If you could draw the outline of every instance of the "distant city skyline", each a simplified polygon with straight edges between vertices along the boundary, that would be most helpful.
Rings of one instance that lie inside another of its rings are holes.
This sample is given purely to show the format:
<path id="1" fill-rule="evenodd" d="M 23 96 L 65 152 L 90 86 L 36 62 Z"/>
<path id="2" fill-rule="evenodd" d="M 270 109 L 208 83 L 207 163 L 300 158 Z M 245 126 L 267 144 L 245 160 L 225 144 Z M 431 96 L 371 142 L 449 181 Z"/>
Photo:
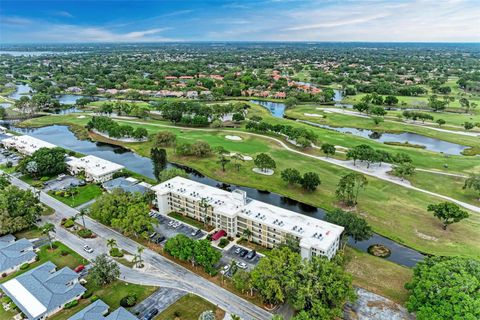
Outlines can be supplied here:
<path id="1" fill-rule="evenodd" d="M 399 1 L 377 0 L 350 0 L 344 1 L 322 0 L 292 0 L 222 1 L 218 0 L 204 1 L 115 1 L 46 1 L 0 0 L 0 43 L 103 42 L 150 42 L 189 41 L 320 41 L 425 42 L 480 42 L 480 0 L 403 0 Z"/>

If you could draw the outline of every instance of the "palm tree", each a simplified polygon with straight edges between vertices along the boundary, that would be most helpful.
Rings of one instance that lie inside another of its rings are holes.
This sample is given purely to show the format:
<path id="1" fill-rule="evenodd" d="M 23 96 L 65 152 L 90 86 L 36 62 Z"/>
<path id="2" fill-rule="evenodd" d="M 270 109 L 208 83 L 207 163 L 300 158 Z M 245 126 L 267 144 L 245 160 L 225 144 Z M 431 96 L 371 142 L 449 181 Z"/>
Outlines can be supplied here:
<path id="1" fill-rule="evenodd" d="M 250 243 L 250 239 L 252 235 L 252 231 L 250 229 L 246 228 L 245 230 L 244 228 L 243 235 L 243 236 L 247 237 L 247 239 Z"/>
<path id="2" fill-rule="evenodd" d="M 107 247 L 109 247 L 110 249 L 114 249 L 112 248 L 116 247 L 117 243 L 115 239 L 111 238 L 113 239 L 108 239 L 107 242 Z"/>
<path id="3" fill-rule="evenodd" d="M 137 246 L 137 255 L 136 255 L 138 258 L 137 263 L 136 261 L 137 266 L 143 265 L 142 264 L 143 261 L 141 255 L 145 249 L 145 247 L 143 247 L 139 246 L 138 248 Z"/>
<path id="4" fill-rule="evenodd" d="M 87 210 L 84 208 L 83 207 L 77 215 L 81 217 L 82 219 L 82 223 L 85 230 L 86 228 L 84 216 L 87 215 Z"/>
<path id="5" fill-rule="evenodd" d="M 235 314 L 231 314 L 231 320 L 241 320 L 240 316 L 239 316 Z"/>
<path id="6" fill-rule="evenodd" d="M 45 223 L 41 228 L 41 233 L 47 235 L 49 242 L 51 251 L 52 249 L 53 251 L 52 240 L 50 234 L 50 232 L 55 232 L 55 228 L 54 224 L 50 223 Z"/>
<path id="7" fill-rule="evenodd" d="M 206 198 L 202 198 L 199 203 L 199 205 L 203 210 L 203 216 L 202 216 L 204 225 L 205 227 L 208 218 L 210 218 L 207 215 L 207 211 L 210 206 Z"/>

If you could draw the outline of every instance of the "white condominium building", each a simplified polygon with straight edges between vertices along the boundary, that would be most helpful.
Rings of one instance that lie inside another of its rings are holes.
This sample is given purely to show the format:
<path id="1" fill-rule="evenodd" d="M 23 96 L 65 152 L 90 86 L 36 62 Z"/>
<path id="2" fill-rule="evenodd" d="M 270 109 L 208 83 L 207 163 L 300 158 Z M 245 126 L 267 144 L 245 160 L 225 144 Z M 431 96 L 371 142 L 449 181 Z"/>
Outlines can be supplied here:
<path id="1" fill-rule="evenodd" d="M 340 238 L 344 228 L 327 222 L 262 202 L 248 198 L 245 192 L 241 190 L 230 192 L 180 177 L 175 177 L 152 188 L 156 193 L 159 211 L 164 214 L 172 212 L 177 212 L 195 219 L 209 223 L 218 229 L 225 230 L 229 236 L 244 235 L 247 228 L 253 241 L 264 246 L 271 248 L 283 242 L 287 235 L 299 241 L 302 257 L 308 259 L 313 256 L 322 255 L 332 259 L 339 247 Z"/>
<path id="2" fill-rule="evenodd" d="M 124 166 L 115 163 L 107 160 L 90 155 L 80 158 L 70 157 L 66 162 L 69 169 L 70 173 L 75 175 L 84 172 L 85 174 L 85 179 L 88 181 L 92 181 L 96 183 L 102 183 L 112 179 L 114 173 L 124 168 Z"/>
<path id="3" fill-rule="evenodd" d="M 1 143 L 7 148 L 14 148 L 19 152 L 23 154 L 30 155 L 36 151 L 41 148 L 54 148 L 57 146 L 51 143 L 26 135 L 20 136 L 14 136 L 1 140 Z"/>

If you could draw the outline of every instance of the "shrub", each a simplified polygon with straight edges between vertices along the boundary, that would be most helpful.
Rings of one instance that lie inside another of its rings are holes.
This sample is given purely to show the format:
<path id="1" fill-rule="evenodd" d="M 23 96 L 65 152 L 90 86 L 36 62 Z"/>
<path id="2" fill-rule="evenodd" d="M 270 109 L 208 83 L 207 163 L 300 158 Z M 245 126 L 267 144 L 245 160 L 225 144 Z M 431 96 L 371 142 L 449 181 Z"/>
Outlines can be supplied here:
<path id="1" fill-rule="evenodd" d="M 41 188 L 43 187 L 43 183 L 40 181 L 34 181 L 30 184 L 34 187 L 37 188 Z"/>
<path id="2" fill-rule="evenodd" d="M 42 177 L 41 176 L 40 181 L 45 182 L 50 180 L 49 177 L 44 177 L 46 176 Z"/>
<path id="3" fill-rule="evenodd" d="M 100 298 L 96 295 L 93 295 L 90 299 L 91 302 L 94 302 L 98 300 Z"/>
<path id="4" fill-rule="evenodd" d="M 93 294 L 93 293 L 94 292 L 90 291 L 87 290 L 82 296 L 83 300 L 84 299 L 90 298 Z"/>
<path id="5" fill-rule="evenodd" d="M 219 247 L 223 248 L 229 244 L 231 242 L 226 238 L 221 238 L 219 243 Z"/>
<path id="6" fill-rule="evenodd" d="M 70 228 L 74 226 L 74 221 L 70 219 L 69 219 L 62 225 L 66 228 Z"/>
<path id="7" fill-rule="evenodd" d="M 6 273 L 2 273 L 2 277 L 4 278 L 8 275 Z"/>
<path id="8" fill-rule="evenodd" d="M 61 251 L 61 255 L 64 256 L 70 255 L 69 254 L 69 252 L 67 250 L 63 249 Z"/>
<path id="9" fill-rule="evenodd" d="M 80 237 L 85 238 L 91 238 L 93 233 L 92 232 L 91 230 L 87 229 L 81 229 L 77 232 Z"/>
<path id="10" fill-rule="evenodd" d="M 61 225 L 65 225 L 64 224 L 67 220 L 67 218 L 62 218 L 61 221 Z"/>
<path id="11" fill-rule="evenodd" d="M 64 305 L 64 309 L 69 309 L 74 307 L 79 304 L 78 300 L 74 300 Z"/>
<path id="12" fill-rule="evenodd" d="M 135 305 L 137 301 L 137 298 L 135 294 L 130 294 L 124 297 L 120 300 L 120 305 L 123 307 L 127 307 L 125 308 L 131 307 Z"/>
<path id="13" fill-rule="evenodd" d="M 27 263 L 25 263 L 20 266 L 20 270 L 25 270 L 29 268 L 29 264 Z"/>
<path id="14" fill-rule="evenodd" d="M 122 251 L 118 248 L 112 248 L 109 253 L 110 253 L 110 256 L 115 257 L 123 257 L 124 255 Z"/>

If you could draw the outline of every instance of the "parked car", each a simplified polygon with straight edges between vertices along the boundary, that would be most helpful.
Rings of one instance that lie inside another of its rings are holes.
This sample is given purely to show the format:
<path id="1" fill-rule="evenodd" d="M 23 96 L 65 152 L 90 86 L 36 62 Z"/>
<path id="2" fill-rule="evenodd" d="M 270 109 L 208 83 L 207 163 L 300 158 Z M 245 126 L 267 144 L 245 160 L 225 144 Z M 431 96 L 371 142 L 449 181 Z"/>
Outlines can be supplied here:
<path id="1" fill-rule="evenodd" d="M 160 235 L 160 236 L 155 239 L 154 241 L 157 245 L 158 244 L 165 240 L 165 237 Z"/>
<path id="2" fill-rule="evenodd" d="M 158 313 L 160 311 L 156 308 L 154 308 L 150 310 L 142 319 L 143 320 L 149 320 L 153 319 Z"/>
<path id="3" fill-rule="evenodd" d="M 85 269 L 85 266 L 84 265 L 80 265 L 78 266 L 73 270 L 77 273 L 79 273 Z"/>
<path id="4" fill-rule="evenodd" d="M 197 230 L 193 230 L 191 233 L 191 236 L 195 236 L 199 234 L 200 233 L 200 229 L 195 229 Z"/>
<path id="5" fill-rule="evenodd" d="M 239 255 L 241 256 L 239 257 L 245 257 L 247 255 L 248 251 L 247 249 L 241 249 L 241 251 Z"/>
<path id="6" fill-rule="evenodd" d="M 242 249 L 243 248 L 238 247 L 237 246 L 234 252 L 234 253 L 238 255 L 239 254 L 241 253 Z"/>
<path id="7" fill-rule="evenodd" d="M 220 272 L 222 275 L 228 272 L 230 268 L 230 265 L 225 265 Z"/>
<path id="8" fill-rule="evenodd" d="M 173 228 L 176 229 L 182 224 L 180 222 L 176 222 L 173 224 Z"/>
<path id="9" fill-rule="evenodd" d="M 94 251 L 90 246 L 86 245 L 83 247 L 84 251 L 86 251 L 88 253 L 93 253 Z"/>
<path id="10" fill-rule="evenodd" d="M 151 239 L 156 236 L 157 233 L 154 231 L 150 234 L 149 235 L 150 240 Z"/>
<path id="11" fill-rule="evenodd" d="M 236 264 L 239 268 L 243 269 L 247 269 L 247 267 L 246 263 L 242 262 L 236 262 Z"/>
<path id="12" fill-rule="evenodd" d="M 253 250 L 251 251 L 250 251 L 246 257 L 246 258 L 250 260 L 254 258 L 256 256 L 256 252 L 257 251 Z"/>
<path id="13" fill-rule="evenodd" d="M 168 224 L 169 227 L 173 227 L 173 226 L 175 223 L 175 221 L 171 220 Z"/>

